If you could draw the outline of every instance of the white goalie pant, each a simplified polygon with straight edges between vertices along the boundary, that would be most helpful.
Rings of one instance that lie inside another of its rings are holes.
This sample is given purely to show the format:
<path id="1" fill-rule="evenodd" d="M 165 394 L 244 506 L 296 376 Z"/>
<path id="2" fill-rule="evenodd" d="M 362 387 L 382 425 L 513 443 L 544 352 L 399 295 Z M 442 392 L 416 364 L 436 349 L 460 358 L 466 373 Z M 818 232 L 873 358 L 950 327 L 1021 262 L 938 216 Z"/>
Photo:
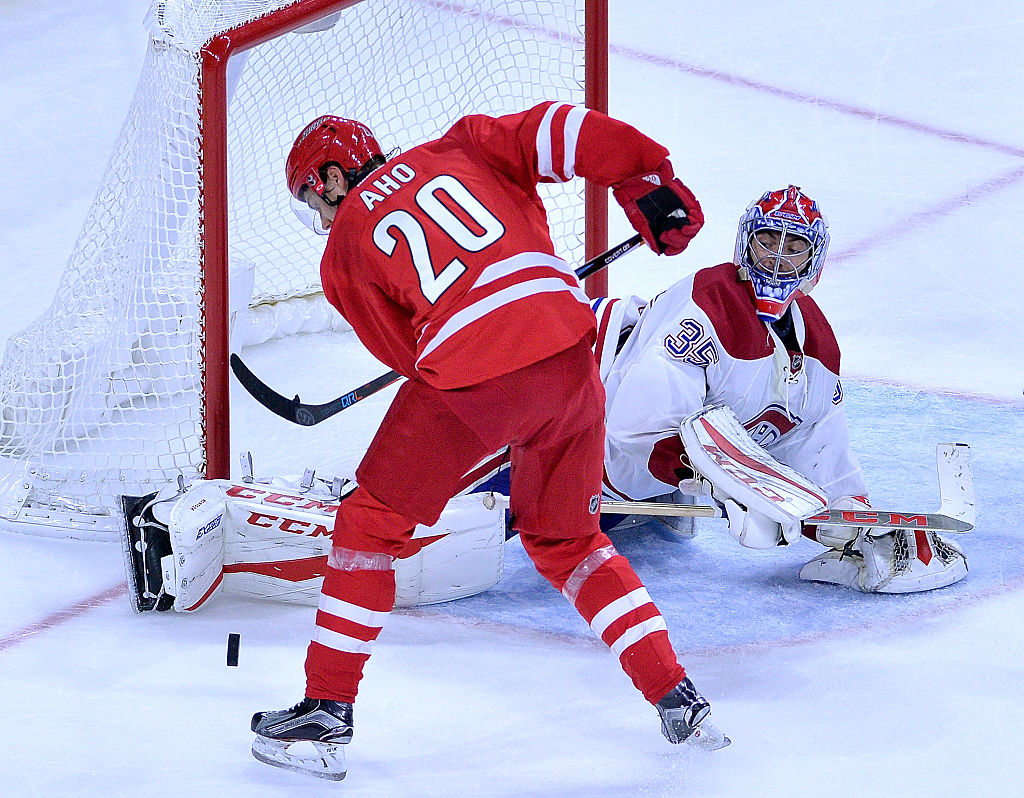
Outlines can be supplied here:
<path id="1" fill-rule="evenodd" d="M 220 591 L 315 606 L 318 602 L 339 499 L 329 493 L 300 488 L 298 479 L 278 478 L 270 482 L 239 483 L 227 480 L 205 480 L 182 491 L 167 490 L 168 499 L 155 516 L 168 527 L 173 555 L 162 560 L 164 590 L 175 596 L 175 611 L 196 611 Z M 505 534 L 504 499 L 488 492 L 454 496 L 434 526 L 417 526 L 412 539 L 424 542 L 417 552 L 395 561 L 396 608 L 436 603 L 470 596 L 494 586 L 502 575 Z"/>

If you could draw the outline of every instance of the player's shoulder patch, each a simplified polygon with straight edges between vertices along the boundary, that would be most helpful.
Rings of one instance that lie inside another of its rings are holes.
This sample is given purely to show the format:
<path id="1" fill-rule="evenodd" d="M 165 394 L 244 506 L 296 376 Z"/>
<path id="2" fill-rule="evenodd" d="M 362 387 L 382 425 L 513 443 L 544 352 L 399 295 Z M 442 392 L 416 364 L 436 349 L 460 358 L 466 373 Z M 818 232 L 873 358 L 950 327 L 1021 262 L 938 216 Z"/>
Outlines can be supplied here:
<path id="1" fill-rule="evenodd" d="M 728 262 L 698 271 L 693 278 L 693 301 L 706 315 L 714 328 L 716 336 L 725 352 L 734 359 L 745 360 L 756 360 L 770 355 L 769 338 L 762 323 L 757 318 L 751 296 L 746 286 L 738 280 L 736 266 Z"/>

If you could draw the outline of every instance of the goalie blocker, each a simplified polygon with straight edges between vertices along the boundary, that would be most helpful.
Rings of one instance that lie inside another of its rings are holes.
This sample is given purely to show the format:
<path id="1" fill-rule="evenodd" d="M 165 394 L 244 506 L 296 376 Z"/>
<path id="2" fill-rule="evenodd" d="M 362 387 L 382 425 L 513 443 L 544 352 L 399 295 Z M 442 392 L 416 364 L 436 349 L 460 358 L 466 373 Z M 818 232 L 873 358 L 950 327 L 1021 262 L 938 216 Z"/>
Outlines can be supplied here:
<path id="1" fill-rule="evenodd" d="M 136 612 L 176 610 L 189 613 L 203 606 L 222 589 L 231 593 L 316 605 L 332 542 L 331 533 L 339 503 L 356 485 L 317 479 L 309 470 L 301 481 L 281 477 L 268 482 L 236 482 L 228 480 L 205 480 L 189 486 L 181 479 L 158 492 L 140 497 L 122 496 L 124 516 L 123 549 L 132 605 Z M 432 527 L 418 526 L 405 552 L 394 562 L 397 608 L 435 603 L 473 595 L 496 584 L 502 573 L 505 534 L 504 503 L 490 493 L 472 493 L 454 497 Z"/>

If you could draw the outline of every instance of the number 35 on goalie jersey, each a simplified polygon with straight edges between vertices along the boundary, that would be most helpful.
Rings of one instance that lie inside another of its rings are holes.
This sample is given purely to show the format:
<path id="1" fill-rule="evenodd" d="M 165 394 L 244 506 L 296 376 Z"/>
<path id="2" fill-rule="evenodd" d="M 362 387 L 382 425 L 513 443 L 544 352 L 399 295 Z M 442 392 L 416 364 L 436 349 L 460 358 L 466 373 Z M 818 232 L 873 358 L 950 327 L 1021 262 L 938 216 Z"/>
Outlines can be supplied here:
<path id="1" fill-rule="evenodd" d="M 629 126 L 580 107 L 547 102 L 523 113 L 500 117 L 472 116 L 463 118 L 439 139 L 411 149 L 378 169 L 352 190 L 339 206 L 320 269 L 326 296 L 349 321 L 364 344 L 378 359 L 407 376 L 417 375 L 437 387 L 448 389 L 471 385 L 544 359 L 596 334 L 595 320 L 571 267 L 554 254 L 544 207 L 536 188 L 539 182 L 563 182 L 579 175 L 607 186 L 656 167 L 668 151 Z"/>
<path id="2" fill-rule="evenodd" d="M 703 325 L 694 319 L 686 318 L 679 323 L 680 330 L 672 335 L 667 335 L 664 340 L 665 348 L 671 356 L 685 362 L 690 363 L 701 368 L 706 368 L 719 361 L 719 357 L 713 338 L 706 333 Z"/>

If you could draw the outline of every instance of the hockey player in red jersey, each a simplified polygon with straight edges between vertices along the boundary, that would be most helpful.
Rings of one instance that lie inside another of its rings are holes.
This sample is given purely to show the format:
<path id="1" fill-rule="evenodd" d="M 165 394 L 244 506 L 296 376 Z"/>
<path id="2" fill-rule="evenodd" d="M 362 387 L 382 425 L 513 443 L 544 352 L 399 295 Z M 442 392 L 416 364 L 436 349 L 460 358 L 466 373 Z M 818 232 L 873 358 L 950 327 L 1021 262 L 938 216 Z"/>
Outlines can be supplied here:
<path id="1" fill-rule="evenodd" d="M 665 149 L 630 126 L 583 108 L 548 101 L 526 112 L 501 117 L 469 116 L 459 121 L 443 136 L 387 161 L 369 130 L 358 122 L 330 116 L 316 119 L 298 135 L 287 161 L 287 187 L 330 235 L 320 269 L 325 293 L 375 357 L 407 377 L 356 472 L 359 487 L 339 505 L 312 643 L 306 657 L 306 697 L 289 710 L 255 713 L 253 755 L 267 763 L 336 779 L 346 774 L 342 747 L 352 737 L 352 706 L 366 660 L 395 599 L 394 560 L 407 548 L 415 525 L 434 523 L 466 473 L 484 457 L 505 445 L 512 447 L 511 506 L 524 546 L 541 574 L 573 604 L 616 655 L 628 676 L 660 713 L 663 733 L 672 742 L 713 737 L 708 702 L 695 691 L 671 648 L 664 620 L 626 559 L 617 553 L 598 525 L 604 436 L 604 393 L 591 350 L 596 334 L 594 317 L 570 267 L 554 254 L 536 184 L 582 177 L 612 188 L 629 219 L 656 253 L 681 253 L 704 222 L 696 199 L 674 175 Z M 296 741 L 312 742 L 315 757 L 289 750 Z"/>

